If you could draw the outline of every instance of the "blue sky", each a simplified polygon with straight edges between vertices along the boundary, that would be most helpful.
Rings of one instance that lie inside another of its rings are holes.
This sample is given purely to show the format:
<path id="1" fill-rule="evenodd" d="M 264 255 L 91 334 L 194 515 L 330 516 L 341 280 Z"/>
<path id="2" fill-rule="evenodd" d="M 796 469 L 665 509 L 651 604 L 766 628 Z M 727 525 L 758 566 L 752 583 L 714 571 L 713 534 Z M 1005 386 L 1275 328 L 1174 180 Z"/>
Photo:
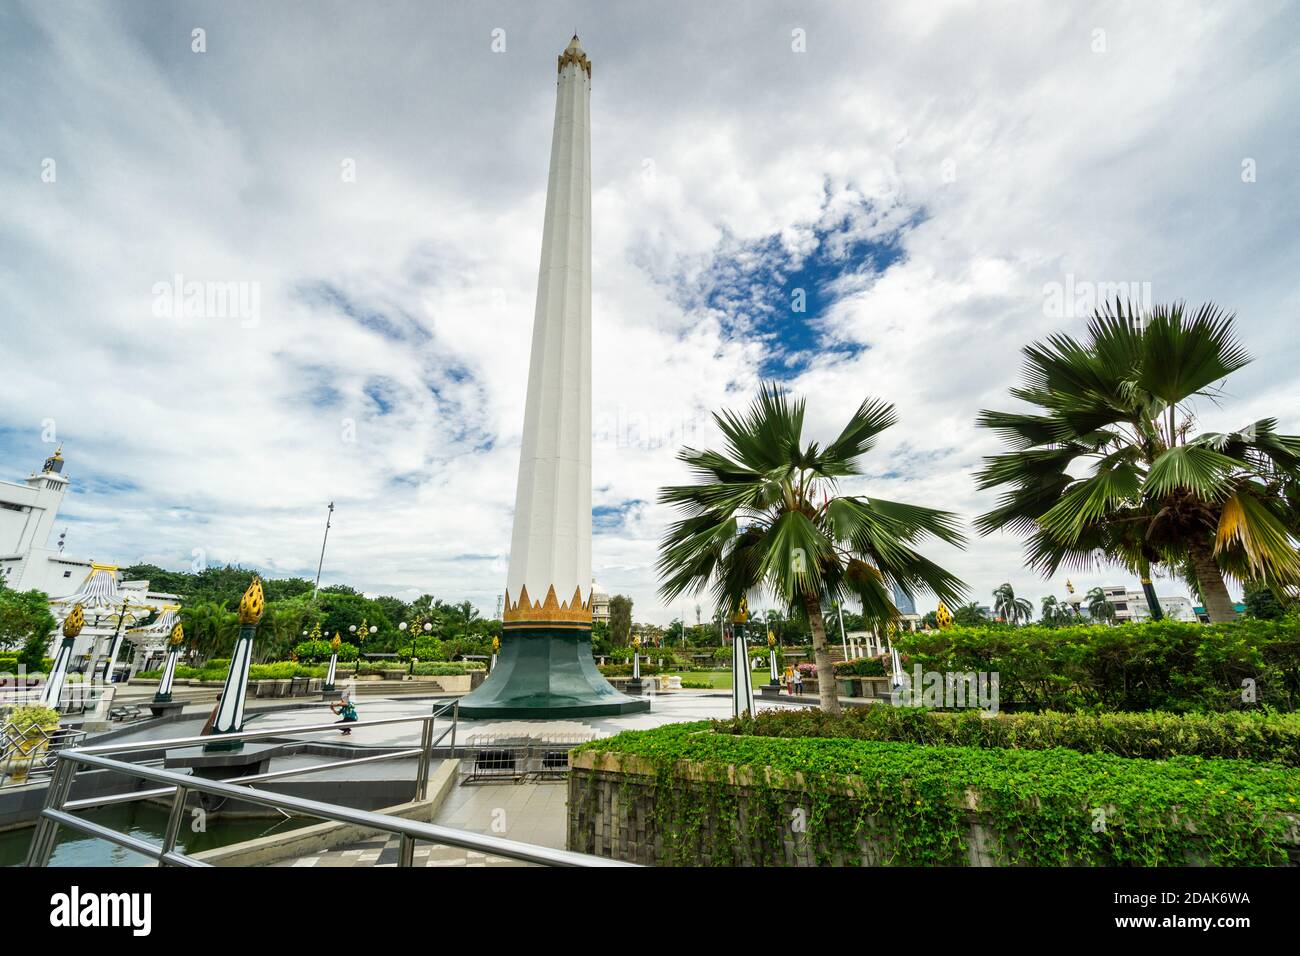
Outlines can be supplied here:
<path id="1" fill-rule="evenodd" d="M 671 515 L 655 503 L 658 487 L 684 479 L 675 449 L 716 441 L 710 411 L 746 402 L 761 378 L 775 378 L 809 399 L 809 435 L 825 439 L 868 394 L 895 402 L 900 419 L 845 490 L 947 507 L 969 517 L 990 506 L 970 475 L 997 446 L 972 426 L 978 408 L 1006 406 L 1021 345 L 1056 331 L 1078 330 L 1084 316 L 1047 314 L 1044 290 L 1066 283 L 1146 282 L 1156 299 L 1212 299 L 1234 310 L 1255 363 L 1231 379 L 1224 406 L 1199 409 L 1208 429 L 1273 415 L 1300 432 L 1295 264 L 1300 258 L 1300 29 L 1294 4 L 749 3 L 738 17 L 728 5 L 460 4 L 266 4 L 17 2 L 0 8 L 0 118 L 0 374 L 0 478 L 19 481 L 51 451 L 42 437 L 62 439 L 74 488 L 66 508 L 69 553 L 123 563 L 240 562 L 275 574 L 314 574 L 326 503 L 337 502 L 324 576 L 374 592 L 468 598 L 490 614 L 505 580 L 554 98 L 554 59 L 576 24 L 593 63 L 594 569 L 605 587 L 633 595 L 639 618 L 694 617 L 693 601 L 663 608 L 655 595 L 656 543 Z M 1027 597 L 1064 593 L 1064 581 L 1041 581 L 1022 569 L 1020 542 L 1000 536 L 929 554 L 965 578 L 981 602 L 1005 579 Z M 257 313 L 160 314 L 160 292 L 179 276 L 257 293 Z M 1104 571 L 1074 584 L 1120 583 Z"/>

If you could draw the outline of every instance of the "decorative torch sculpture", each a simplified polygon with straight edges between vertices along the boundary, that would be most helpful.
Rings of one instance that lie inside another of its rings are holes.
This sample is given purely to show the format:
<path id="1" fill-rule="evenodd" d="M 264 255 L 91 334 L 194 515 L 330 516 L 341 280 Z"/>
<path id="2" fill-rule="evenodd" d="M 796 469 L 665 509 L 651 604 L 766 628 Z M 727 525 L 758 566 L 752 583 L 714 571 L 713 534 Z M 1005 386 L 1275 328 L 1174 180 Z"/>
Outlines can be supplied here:
<path id="1" fill-rule="evenodd" d="M 936 620 L 939 628 L 944 629 L 952 626 L 954 620 L 952 614 L 943 601 L 940 601 L 936 610 Z"/>
<path id="2" fill-rule="evenodd" d="M 182 644 L 184 640 L 184 635 L 182 623 L 178 620 L 172 629 L 169 641 L 169 648 L 159 686 L 154 698 L 155 703 L 169 703 L 172 699 L 172 688 Z"/>
<path id="3" fill-rule="evenodd" d="M 236 733 L 242 729 L 242 725 L 254 634 L 265 609 L 264 592 L 259 578 L 255 576 L 241 599 L 239 610 L 240 630 L 211 731 L 215 735 Z M 242 749 L 243 741 L 215 741 L 204 746 L 205 752 Z"/>
<path id="4" fill-rule="evenodd" d="M 85 622 L 83 606 L 78 602 L 64 620 L 62 627 L 63 639 L 39 701 L 43 706 L 58 709 L 76 637 L 80 634 Z"/>
<path id="5" fill-rule="evenodd" d="M 780 684 L 780 675 L 778 669 L 776 650 L 777 641 L 774 634 L 769 630 L 767 637 L 767 643 L 769 651 L 769 665 L 770 681 L 769 686 L 779 690 Z"/>
<path id="6" fill-rule="evenodd" d="M 335 684 L 336 680 L 338 655 L 341 645 L 341 637 L 336 633 L 330 642 L 331 656 L 324 685 L 322 689 L 324 693 L 331 694 L 336 692 Z"/>
<path id="7" fill-rule="evenodd" d="M 732 654 L 733 687 L 732 700 L 734 717 L 739 717 L 746 713 L 755 714 L 752 684 L 748 664 L 748 647 L 745 632 L 745 626 L 750 617 L 747 599 L 742 597 L 731 618 L 733 629 Z"/>

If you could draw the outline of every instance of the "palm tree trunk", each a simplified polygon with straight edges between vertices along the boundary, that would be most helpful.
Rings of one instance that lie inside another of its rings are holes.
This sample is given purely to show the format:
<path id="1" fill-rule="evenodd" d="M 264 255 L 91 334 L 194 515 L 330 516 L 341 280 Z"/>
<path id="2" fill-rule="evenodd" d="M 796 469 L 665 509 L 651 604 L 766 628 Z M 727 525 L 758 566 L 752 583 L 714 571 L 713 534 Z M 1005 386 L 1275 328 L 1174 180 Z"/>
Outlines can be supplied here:
<path id="1" fill-rule="evenodd" d="M 1208 542 L 1197 539 L 1191 542 L 1189 548 L 1192 567 L 1211 623 L 1217 623 L 1235 620 L 1238 616 L 1224 581 L 1211 547 Z"/>
<path id="2" fill-rule="evenodd" d="M 809 618 L 815 662 L 818 675 L 819 701 L 821 709 L 826 713 L 838 715 L 841 711 L 833 671 L 833 664 L 827 642 L 825 628 L 819 600 L 814 597 L 805 597 L 805 607 Z"/>
<path id="3" fill-rule="evenodd" d="M 1148 576 L 1144 575 L 1141 580 L 1142 588 L 1146 598 L 1151 620 L 1160 620 L 1164 617 L 1163 612 L 1151 580 Z"/>

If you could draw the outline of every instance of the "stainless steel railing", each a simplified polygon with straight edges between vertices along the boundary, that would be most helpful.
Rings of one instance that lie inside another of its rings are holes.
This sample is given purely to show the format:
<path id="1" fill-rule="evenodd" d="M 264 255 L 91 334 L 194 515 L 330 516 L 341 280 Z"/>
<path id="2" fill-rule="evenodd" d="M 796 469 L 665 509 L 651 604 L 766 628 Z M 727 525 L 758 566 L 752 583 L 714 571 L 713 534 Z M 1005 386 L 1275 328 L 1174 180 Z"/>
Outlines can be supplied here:
<path id="1" fill-rule="evenodd" d="M 157 767 L 133 763 L 107 756 L 212 743 L 213 736 L 106 744 L 60 751 L 45 802 L 32 838 L 27 866 L 48 866 L 60 827 L 67 827 L 137 852 L 166 866 L 208 866 L 175 850 L 186 801 L 191 792 L 218 796 L 321 819 L 351 824 L 401 837 L 398 866 L 412 866 L 416 842 L 432 842 L 548 866 L 608 866 L 625 864 L 584 854 L 552 849 L 302 798 L 254 789 L 250 784 L 349 765 L 418 756 L 416 799 L 426 799 L 432 751 L 450 734 L 449 753 L 455 754 L 459 701 L 453 701 L 426 715 L 351 722 L 350 729 L 418 722 L 422 724 L 421 742 L 418 748 L 220 781 L 206 779 Z M 75 816 L 71 811 L 171 794 L 171 808 L 161 846 Z M 81 767 L 121 773 L 162 787 L 125 794 L 75 801 L 68 800 L 76 774 Z M 223 741 L 261 739 L 340 730 L 338 721 L 305 727 L 246 731 L 220 735 Z M 451 724 L 436 740 L 433 735 L 436 718 L 451 710 Z"/>

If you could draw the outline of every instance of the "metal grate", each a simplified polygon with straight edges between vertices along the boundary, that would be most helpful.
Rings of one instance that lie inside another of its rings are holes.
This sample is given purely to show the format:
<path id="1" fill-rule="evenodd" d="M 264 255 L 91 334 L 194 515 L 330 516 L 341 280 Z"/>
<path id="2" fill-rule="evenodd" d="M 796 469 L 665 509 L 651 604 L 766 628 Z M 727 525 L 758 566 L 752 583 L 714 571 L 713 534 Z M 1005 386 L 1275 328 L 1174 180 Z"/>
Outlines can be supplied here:
<path id="1" fill-rule="evenodd" d="M 463 761 L 462 785 L 491 782 L 506 782 L 517 783 L 529 780 L 558 780 L 567 777 L 569 766 L 569 749 L 593 738 L 593 733 L 528 737 L 497 735 L 476 735 L 469 738 L 466 750 L 467 759 Z"/>

